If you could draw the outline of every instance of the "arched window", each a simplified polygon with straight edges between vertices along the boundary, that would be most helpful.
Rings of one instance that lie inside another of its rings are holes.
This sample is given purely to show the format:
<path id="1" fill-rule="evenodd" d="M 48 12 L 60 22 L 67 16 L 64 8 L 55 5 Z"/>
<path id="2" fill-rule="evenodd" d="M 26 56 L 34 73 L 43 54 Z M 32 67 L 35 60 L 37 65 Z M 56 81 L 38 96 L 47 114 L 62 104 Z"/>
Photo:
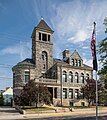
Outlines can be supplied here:
<path id="1" fill-rule="evenodd" d="M 62 76 L 63 82 L 67 82 L 67 75 L 66 71 L 63 71 L 63 75 Z"/>
<path id="2" fill-rule="evenodd" d="M 76 58 L 75 61 L 75 66 L 78 66 L 78 63 Z"/>
<path id="3" fill-rule="evenodd" d="M 81 60 L 78 60 L 78 65 L 80 68 L 81 64 Z"/>
<path id="4" fill-rule="evenodd" d="M 73 81 L 73 73 L 71 72 L 69 72 L 69 82 L 72 83 Z"/>
<path id="5" fill-rule="evenodd" d="M 72 59 L 72 66 L 74 66 L 74 59 Z"/>
<path id="6" fill-rule="evenodd" d="M 76 83 L 80 82 L 78 80 L 78 73 L 76 71 L 75 76 L 75 83 Z"/>
<path id="7" fill-rule="evenodd" d="M 89 74 L 86 74 L 86 80 L 89 80 Z"/>
<path id="8" fill-rule="evenodd" d="M 43 62 L 45 60 L 47 60 L 47 53 L 48 52 L 44 51 L 42 53 L 42 58 Z"/>
<path id="9" fill-rule="evenodd" d="M 84 75 L 85 74 L 81 73 L 81 82 L 84 83 Z"/>
<path id="10" fill-rule="evenodd" d="M 42 63 L 43 69 L 47 69 L 48 67 L 48 63 L 47 59 L 48 61 L 48 56 L 46 51 L 43 51 L 42 54 Z"/>

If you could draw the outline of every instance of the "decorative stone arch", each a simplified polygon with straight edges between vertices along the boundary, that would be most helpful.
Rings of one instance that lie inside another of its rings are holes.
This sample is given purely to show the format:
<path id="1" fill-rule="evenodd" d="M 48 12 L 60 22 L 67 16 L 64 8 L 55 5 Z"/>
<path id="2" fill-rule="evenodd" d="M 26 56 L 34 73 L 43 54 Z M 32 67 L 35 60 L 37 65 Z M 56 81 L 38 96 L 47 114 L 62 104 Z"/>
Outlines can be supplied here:
<path id="1" fill-rule="evenodd" d="M 64 69 L 63 71 L 62 78 L 63 82 L 67 82 L 67 73 Z"/>
<path id="2" fill-rule="evenodd" d="M 75 83 L 79 83 L 79 79 L 78 72 L 75 72 Z"/>
<path id="3" fill-rule="evenodd" d="M 73 83 L 73 72 L 71 71 L 69 71 L 69 82 L 72 83 Z"/>

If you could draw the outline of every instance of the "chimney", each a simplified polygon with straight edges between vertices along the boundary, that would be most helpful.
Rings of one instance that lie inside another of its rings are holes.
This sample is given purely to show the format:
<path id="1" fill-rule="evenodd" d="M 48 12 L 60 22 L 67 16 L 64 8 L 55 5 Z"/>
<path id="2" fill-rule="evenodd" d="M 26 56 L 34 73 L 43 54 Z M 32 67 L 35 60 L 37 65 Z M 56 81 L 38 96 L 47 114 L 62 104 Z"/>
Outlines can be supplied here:
<path id="1" fill-rule="evenodd" d="M 68 51 L 67 49 L 63 51 L 63 59 L 71 57 L 70 56 L 69 49 Z"/>

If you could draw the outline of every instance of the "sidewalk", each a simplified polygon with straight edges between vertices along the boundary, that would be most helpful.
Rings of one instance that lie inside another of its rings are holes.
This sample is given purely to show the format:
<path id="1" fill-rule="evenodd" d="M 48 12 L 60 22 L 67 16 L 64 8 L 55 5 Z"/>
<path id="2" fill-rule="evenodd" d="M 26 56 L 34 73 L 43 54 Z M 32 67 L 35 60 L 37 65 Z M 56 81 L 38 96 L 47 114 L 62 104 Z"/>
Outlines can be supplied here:
<path id="1" fill-rule="evenodd" d="M 41 113 L 35 114 L 31 114 L 23 115 L 24 118 L 39 118 L 52 117 L 58 117 L 62 116 L 61 117 L 66 116 L 70 116 L 74 117 L 72 116 L 84 115 L 82 116 L 87 115 L 96 115 L 96 109 L 94 108 L 88 108 L 86 109 L 75 109 L 74 112 L 70 112 L 56 113 L 45 113 L 39 114 Z M 107 107 L 101 107 L 103 108 L 99 108 L 98 111 L 98 116 L 99 114 L 102 115 L 107 115 Z"/>

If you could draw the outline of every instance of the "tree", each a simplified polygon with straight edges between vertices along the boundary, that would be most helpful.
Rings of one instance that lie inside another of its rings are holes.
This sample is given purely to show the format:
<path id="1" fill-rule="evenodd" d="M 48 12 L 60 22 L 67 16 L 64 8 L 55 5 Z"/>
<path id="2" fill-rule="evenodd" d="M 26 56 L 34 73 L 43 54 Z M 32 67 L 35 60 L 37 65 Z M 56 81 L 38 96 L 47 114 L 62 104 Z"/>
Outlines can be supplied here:
<path id="1" fill-rule="evenodd" d="M 30 80 L 23 88 L 21 92 L 20 96 L 15 98 L 16 99 L 16 103 L 19 105 L 21 105 L 26 106 L 24 105 L 30 106 L 36 104 L 36 107 L 38 107 L 38 103 L 44 103 L 49 104 L 50 102 L 51 95 L 49 91 L 48 92 L 48 88 L 44 85 L 40 83 L 36 83 L 32 80 Z"/>
<path id="2" fill-rule="evenodd" d="M 95 102 L 96 98 L 96 81 L 92 79 L 88 79 L 90 80 L 86 80 L 86 84 L 85 85 L 81 87 L 80 91 L 82 94 L 81 93 L 80 97 L 85 98 L 88 102 L 90 104 L 88 104 L 90 107 L 91 103 L 93 104 Z M 99 98 L 100 98 L 103 91 L 103 84 L 102 83 L 98 81 L 98 94 Z M 99 100 L 99 102 L 100 102 L 100 101 Z"/>
<path id="3" fill-rule="evenodd" d="M 100 60 L 102 64 L 102 66 L 101 70 L 98 71 L 99 77 L 100 75 L 100 81 L 101 79 L 104 83 L 105 91 L 104 97 L 103 95 L 103 100 L 105 103 L 106 105 L 107 103 L 107 37 L 104 39 L 100 41 L 102 42 L 99 42 L 98 47 L 98 52 L 100 56 L 101 59 Z M 106 27 L 105 33 L 107 33 L 107 16 L 104 20 L 104 24 Z"/>
<path id="4" fill-rule="evenodd" d="M 4 105 L 4 100 L 3 95 L 4 94 L 0 93 L 0 106 L 3 105 Z"/>
<path id="5" fill-rule="evenodd" d="M 102 62 L 102 66 L 101 71 L 100 69 L 98 73 L 100 76 L 100 78 L 103 82 L 104 80 L 106 90 L 107 88 L 107 38 L 104 39 L 100 41 L 102 42 L 99 42 L 98 47 L 99 48 L 98 51 L 99 54 L 101 59 L 99 60 Z M 104 21 L 104 25 L 107 26 L 107 18 L 105 18 Z M 107 29 L 106 27 L 105 33 L 107 33 Z"/>

